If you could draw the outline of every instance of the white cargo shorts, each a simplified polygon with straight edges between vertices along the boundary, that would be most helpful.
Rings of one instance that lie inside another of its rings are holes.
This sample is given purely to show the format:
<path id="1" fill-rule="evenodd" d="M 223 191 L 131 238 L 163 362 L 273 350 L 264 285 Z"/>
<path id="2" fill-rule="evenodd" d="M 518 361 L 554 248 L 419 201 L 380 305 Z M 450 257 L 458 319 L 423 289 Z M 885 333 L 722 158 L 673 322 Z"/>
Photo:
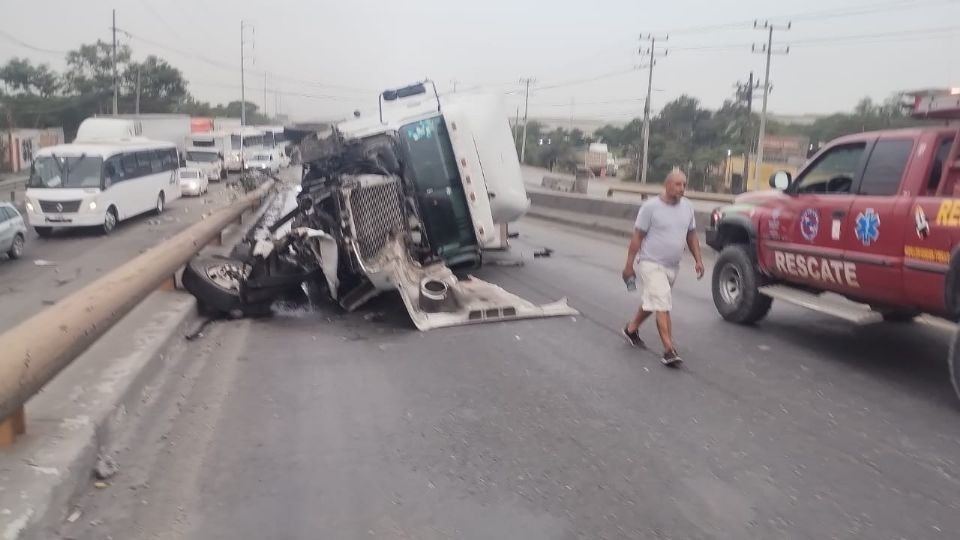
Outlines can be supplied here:
<path id="1" fill-rule="evenodd" d="M 649 261 L 639 261 L 636 266 L 636 270 L 641 296 L 641 308 L 648 312 L 668 312 L 672 310 L 672 288 L 677 276 L 677 269 L 669 268 L 657 263 Z"/>

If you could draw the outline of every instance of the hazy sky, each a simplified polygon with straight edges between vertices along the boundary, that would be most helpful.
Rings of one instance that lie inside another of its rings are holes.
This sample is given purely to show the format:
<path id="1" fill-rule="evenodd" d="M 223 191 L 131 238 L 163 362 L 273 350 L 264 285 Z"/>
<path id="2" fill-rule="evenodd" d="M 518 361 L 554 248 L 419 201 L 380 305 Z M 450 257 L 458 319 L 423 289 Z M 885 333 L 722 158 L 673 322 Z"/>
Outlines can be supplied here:
<path id="1" fill-rule="evenodd" d="M 768 35 L 748 22 L 756 18 L 794 26 L 774 34 L 775 46 L 792 46 L 787 56 L 773 56 L 770 110 L 780 114 L 825 113 L 849 109 L 866 94 L 879 100 L 898 90 L 960 85 L 960 0 L 689 0 L 651 1 L 413 0 L 382 1 L 232 0 L 73 0 L 0 1 L 0 63 L 18 55 L 63 68 L 63 51 L 110 36 L 111 9 L 117 8 L 117 27 L 133 35 L 120 34 L 120 41 L 131 46 L 137 59 L 155 53 L 183 70 L 193 94 L 204 101 L 223 102 L 240 98 L 240 20 L 248 22 L 247 99 L 263 105 L 264 71 L 267 75 L 268 113 L 275 110 L 274 90 L 280 93 L 281 111 L 301 120 L 345 117 L 355 108 L 375 112 L 377 91 L 431 77 L 442 91 L 450 91 L 455 79 L 461 91 L 481 85 L 484 91 L 507 93 L 511 107 L 522 101 L 519 78 L 533 76 L 530 115 L 620 120 L 640 115 L 648 71 L 634 68 L 643 62 L 637 53 L 641 33 L 669 34 L 667 57 L 658 60 L 654 74 L 653 110 L 680 94 L 691 94 L 713 108 L 732 95 L 737 80 L 745 80 L 751 69 L 762 78 L 765 57 L 750 52 L 750 42 L 763 43 Z M 10 41 L 9 36 L 46 51 L 38 51 Z M 568 84 L 610 74 L 616 74 L 577 84 Z"/>

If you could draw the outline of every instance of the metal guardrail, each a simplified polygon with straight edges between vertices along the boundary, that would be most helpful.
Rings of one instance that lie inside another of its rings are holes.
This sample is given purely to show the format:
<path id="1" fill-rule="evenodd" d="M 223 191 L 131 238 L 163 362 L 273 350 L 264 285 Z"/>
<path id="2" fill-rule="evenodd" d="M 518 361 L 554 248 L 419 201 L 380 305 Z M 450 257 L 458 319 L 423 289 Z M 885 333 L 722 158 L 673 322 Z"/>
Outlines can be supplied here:
<path id="1" fill-rule="evenodd" d="M 610 187 L 607 191 L 607 197 L 611 197 L 616 193 L 622 193 L 640 195 L 644 199 L 648 197 L 660 194 L 662 191 L 662 187 L 650 186 L 624 186 L 620 187 Z M 685 196 L 689 199 L 694 200 L 718 202 L 723 203 L 733 203 L 735 195 L 690 191 L 686 191 Z"/>
<path id="2" fill-rule="evenodd" d="M 0 335 L 0 443 L 11 443 L 13 438 L 25 431 L 24 404 L 95 341 L 148 295 L 159 288 L 171 288 L 172 278 L 198 251 L 212 242 L 219 241 L 219 235 L 229 224 L 238 220 L 248 208 L 259 205 L 274 183 L 269 180 L 265 185 L 243 196 L 229 205 L 126 263 L 106 275 Z"/>

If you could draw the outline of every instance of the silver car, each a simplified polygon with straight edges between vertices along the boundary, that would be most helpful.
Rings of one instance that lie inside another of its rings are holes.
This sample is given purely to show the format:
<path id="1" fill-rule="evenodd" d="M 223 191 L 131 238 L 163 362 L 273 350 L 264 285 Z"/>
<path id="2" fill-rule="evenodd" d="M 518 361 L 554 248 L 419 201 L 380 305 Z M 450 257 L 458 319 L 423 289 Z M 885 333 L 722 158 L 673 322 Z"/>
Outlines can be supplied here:
<path id="1" fill-rule="evenodd" d="M 27 232 L 27 228 L 24 220 L 19 212 L 12 204 L 4 202 L 0 202 L 0 253 L 5 253 L 12 259 L 17 259 L 22 256 L 25 244 Z"/>

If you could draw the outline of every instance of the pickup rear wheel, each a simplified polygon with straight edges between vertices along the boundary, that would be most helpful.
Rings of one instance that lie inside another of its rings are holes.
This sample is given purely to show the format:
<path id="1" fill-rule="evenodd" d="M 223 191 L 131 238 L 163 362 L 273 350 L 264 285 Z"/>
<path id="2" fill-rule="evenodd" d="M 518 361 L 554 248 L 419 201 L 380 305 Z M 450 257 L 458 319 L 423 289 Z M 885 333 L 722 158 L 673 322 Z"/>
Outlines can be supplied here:
<path id="1" fill-rule="evenodd" d="M 950 378 L 956 395 L 960 399 L 960 329 L 954 331 L 954 334 L 949 351 L 948 358 L 948 362 Z"/>
<path id="2" fill-rule="evenodd" d="M 763 283 L 763 278 L 757 270 L 747 244 L 732 244 L 723 249 L 714 267 L 712 278 L 712 289 L 715 306 L 722 317 L 727 321 L 742 324 L 752 324 L 766 316 L 772 306 L 772 298 L 759 293 L 759 288 Z"/>

